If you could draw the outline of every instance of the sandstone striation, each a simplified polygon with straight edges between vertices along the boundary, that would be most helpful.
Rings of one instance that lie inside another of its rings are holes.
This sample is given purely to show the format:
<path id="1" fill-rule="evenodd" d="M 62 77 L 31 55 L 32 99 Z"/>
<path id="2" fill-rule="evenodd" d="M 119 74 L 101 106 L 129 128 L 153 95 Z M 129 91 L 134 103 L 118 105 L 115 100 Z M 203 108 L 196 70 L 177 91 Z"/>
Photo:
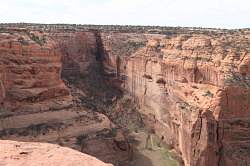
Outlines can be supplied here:
<path id="1" fill-rule="evenodd" d="M 23 113 L 44 111 L 52 109 L 60 109 L 68 107 L 72 104 L 72 98 L 67 87 L 66 87 L 61 78 L 61 70 L 62 66 L 61 59 L 62 57 L 55 42 L 47 38 L 42 33 L 29 31 L 12 31 L 0 34 L 1 41 L 0 48 L 0 59 L 1 77 L 0 83 L 1 87 L 0 94 L 2 108 L 15 112 L 15 115 Z"/>
<path id="2" fill-rule="evenodd" d="M 107 105 L 119 104 L 120 95 L 128 93 L 139 106 L 139 111 L 145 119 L 144 123 L 149 130 L 154 129 L 156 133 L 179 154 L 186 166 L 232 166 L 246 166 L 250 164 L 250 43 L 250 29 L 236 30 L 228 30 L 157 27 L 119 27 L 114 26 L 36 25 L 23 24 L 19 25 L 7 25 L 2 26 L 0 37 L 0 92 L 1 114 L 0 138 L 22 141 L 34 141 L 58 143 L 93 155 L 106 162 L 118 163 L 127 159 L 126 152 L 113 149 L 112 138 L 110 134 L 112 123 L 106 116 L 98 112 L 102 112 L 117 121 L 122 119 L 119 113 L 129 109 L 124 105 L 118 105 L 115 111 L 108 109 Z M 82 149 L 82 140 L 87 147 Z M 116 114 L 120 116 L 115 118 Z"/>
<path id="3" fill-rule="evenodd" d="M 96 38 L 94 33 L 90 32 L 69 32 L 67 33 L 59 31 L 55 31 L 53 32 L 48 34 L 48 36 L 52 38 L 57 43 L 59 48 L 62 55 L 62 77 L 68 79 L 69 81 L 71 77 L 78 76 L 78 77 L 83 76 L 88 74 L 89 70 L 88 70 L 91 66 L 96 60 Z"/>
<path id="4" fill-rule="evenodd" d="M 125 80 L 121 86 L 130 93 L 141 106 L 141 112 L 149 116 L 153 116 L 157 121 L 154 127 L 159 135 L 164 136 L 165 141 L 173 146 L 181 155 L 184 161 L 185 165 L 249 165 L 250 161 L 249 155 L 250 143 L 249 131 L 250 111 L 250 83 L 249 64 L 250 60 L 249 33 L 247 35 L 239 33 L 232 34 L 199 34 L 157 35 L 141 34 L 137 35 L 120 33 L 103 33 L 103 41 L 106 54 L 106 59 L 105 64 L 107 72 L 112 72 L 117 73 L 115 79 Z M 119 47 L 130 48 L 123 50 Z"/>
<path id="5" fill-rule="evenodd" d="M 1 103 L 0 112 L 0 139 L 33 142 L 46 142 L 58 144 L 65 146 L 93 155 L 106 162 L 110 162 L 115 163 L 123 161 L 127 161 L 127 152 L 117 149 L 109 148 L 113 146 L 113 136 L 110 132 L 112 123 L 105 115 L 93 111 L 86 106 L 82 104 L 81 99 L 77 98 L 78 94 L 83 94 L 87 99 L 90 95 L 84 93 L 84 89 L 73 88 L 71 84 L 75 82 L 82 77 L 85 78 L 83 87 L 92 86 L 88 81 L 87 76 L 91 75 L 97 64 L 96 57 L 97 50 L 95 33 L 91 32 L 68 32 L 68 33 L 57 31 L 50 33 L 39 31 L 33 31 L 26 29 L 16 29 L 7 30 L 0 33 L 1 42 L 0 47 L 0 99 Z"/>
<path id="6" fill-rule="evenodd" d="M 88 166 L 111 166 L 111 164 L 106 164 L 93 157 L 73 150 L 68 148 L 57 146 L 59 145 L 54 145 L 46 143 L 19 142 L 13 141 L 0 141 L 1 150 L 0 153 L 0 165 L 5 166 L 21 166 L 25 165 L 34 166 L 44 166 L 42 165 L 51 166 Z"/>

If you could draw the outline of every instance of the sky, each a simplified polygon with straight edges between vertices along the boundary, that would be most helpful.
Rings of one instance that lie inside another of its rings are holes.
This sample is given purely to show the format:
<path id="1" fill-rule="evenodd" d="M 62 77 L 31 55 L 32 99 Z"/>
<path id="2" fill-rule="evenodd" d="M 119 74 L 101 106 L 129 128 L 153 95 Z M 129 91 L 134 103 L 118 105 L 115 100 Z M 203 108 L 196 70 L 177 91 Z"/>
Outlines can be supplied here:
<path id="1" fill-rule="evenodd" d="M 236 28 L 250 28 L 250 0 L 0 0 L 0 23 L 15 23 L 19 22 L 36 23 L 57 23 L 80 24 L 96 24 L 129 25 L 148 25 L 171 26 L 198 27 L 223 28 L 227 28 L 231 29 Z"/>

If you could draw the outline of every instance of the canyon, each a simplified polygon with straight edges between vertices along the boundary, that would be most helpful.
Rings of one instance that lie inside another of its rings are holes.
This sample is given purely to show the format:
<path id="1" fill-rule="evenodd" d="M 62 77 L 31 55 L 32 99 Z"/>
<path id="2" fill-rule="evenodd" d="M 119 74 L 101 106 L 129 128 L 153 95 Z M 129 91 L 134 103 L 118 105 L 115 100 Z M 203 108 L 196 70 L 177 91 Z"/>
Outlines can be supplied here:
<path id="1" fill-rule="evenodd" d="M 180 165 L 191 166 L 248 166 L 250 162 L 250 29 L 231 30 L 215 29 L 127 26 L 55 25 L 31 24 L 0 24 L 0 33 L 0 139 L 30 142 L 43 142 L 57 144 L 89 154 L 105 162 L 115 165 L 129 165 L 130 156 L 128 142 L 131 130 L 136 131 L 142 128 L 160 137 L 176 153 Z M 122 129 L 122 139 L 117 142 L 117 134 Z M 126 148 L 119 148 L 121 144 Z"/>

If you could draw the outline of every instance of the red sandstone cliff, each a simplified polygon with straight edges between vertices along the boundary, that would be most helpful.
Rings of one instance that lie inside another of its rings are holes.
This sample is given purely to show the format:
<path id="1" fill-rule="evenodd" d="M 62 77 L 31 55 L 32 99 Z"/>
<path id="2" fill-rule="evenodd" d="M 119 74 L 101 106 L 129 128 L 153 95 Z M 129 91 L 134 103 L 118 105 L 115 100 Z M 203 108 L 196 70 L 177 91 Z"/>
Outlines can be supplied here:
<path id="1" fill-rule="evenodd" d="M 161 35 L 112 33 L 103 33 L 102 37 L 106 54 L 105 66 L 107 71 L 117 73 L 116 79 L 120 79 L 127 78 L 122 86 L 140 103 L 142 113 L 155 117 L 158 121 L 155 125 L 156 132 L 160 135 L 164 136 L 165 140 L 168 144 L 172 144 L 181 155 L 186 165 L 199 166 L 204 165 L 208 166 L 213 165 L 250 165 L 249 151 L 250 145 L 250 132 L 249 128 L 250 116 L 250 34 L 246 34 L 238 32 L 233 34 L 195 34 Z"/>
<path id="2" fill-rule="evenodd" d="M 2 107 L 17 113 L 26 112 L 33 112 L 44 111 L 52 109 L 60 109 L 68 107 L 72 104 L 72 99 L 68 89 L 61 80 L 61 70 L 62 66 L 61 59 L 62 57 L 55 42 L 38 32 L 20 31 L 11 31 L 4 33 L 0 33 L 0 67 L 1 71 L 0 80 L 0 100 Z"/>
<path id="3" fill-rule="evenodd" d="M 17 29 L 0 30 L 0 100 L 1 104 L 0 109 L 0 139 L 33 142 L 46 142 L 58 144 L 69 147 L 94 156 L 103 161 L 115 163 L 127 161 L 127 152 L 117 148 L 113 150 L 113 136 L 110 132 L 111 122 L 105 115 L 95 112 L 88 107 L 81 104 L 83 99 L 76 98 L 80 94 L 88 99 L 91 94 L 85 94 L 85 87 L 95 89 L 94 85 L 98 86 L 99 82 L 95 80 L 95 73 L 93 73 L 100 62 L 96 62 L 96 54 L 97 50 L 95 33 L 91 32 L 70 32 L 54 31 L 49 33 L 41 31 L 31 31 L 27 29 Z M 72 89 L 72 83 L 77 83 L 80 79 L 85 81 L 81 85 L 82 89 Z M 63 81 L 63 78 L 67 84 L 68 88 Z M 88 78 L 94 76 L 93 80 Z"/>
<path id="4" fill-rule="evenodd" d="M 49 33 L 48 36 L 50 37 L 57 43 L 63 58 L 62 59 L 62 69 L 63 67 L 62 73 L 62 77 L 69 79 L 72 77 L 76 76 L 80 77 L 89 74 L 89 69 L 92 64 L 95 63 L 96 57 L 96 41 L 95 34 L 91 32 L 67 32 L 67 33 L 59 31 L 54 31 L 56 32 Z"/>

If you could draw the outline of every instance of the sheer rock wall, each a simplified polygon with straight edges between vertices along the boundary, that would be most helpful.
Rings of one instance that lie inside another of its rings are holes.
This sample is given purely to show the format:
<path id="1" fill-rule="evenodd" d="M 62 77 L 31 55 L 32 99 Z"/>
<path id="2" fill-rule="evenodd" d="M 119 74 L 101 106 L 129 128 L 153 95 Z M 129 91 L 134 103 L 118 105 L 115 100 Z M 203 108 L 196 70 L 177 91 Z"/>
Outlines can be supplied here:
<path id="1" fill-rule="evenodd" d="M 82 86 L 94 86 L 88 80 L 93 75 L 92 71 L 99 65 L 96 59 L 97 46 L 96 41 L 96 33 L 92 32 L 77 32 L 73 31 L 67 32 L 62 31 L 44 32 L 44 31 L 15 28 L 15 29 L 0 30 L 0 124 L 0 139 L 31 142 L 47 142 L 62 145 L 94 156 L 103 161 L 112 163 L 125 162 L 128 160 L 127 152 L 119 149 L 108 148 L 113 146 L 113 135 L 109 133 L 112 122 L 105 115 L 98 113 L 83 105 L 81 99 L 77 98 L 79 94 L 89 99 L 91 97 L 84 93 L 84 89 L 76 89 L 72 84 L 76 83 L 80 80 L 86 80 Z M 0 156 L 0 164 L 3 159 L 3 156 Z M 94 82 L 97 86 L 98 86 L 98 80 Z M 43 161 L 37 160 L 38 163 Z M 110 139 L 102 139 L 106 137 Z"/>
<path id="2" fill-rule="evenodd" d="M 23 113 L 44 111 L 52 109 L 60 109 L 68 107 L 72 104 L 72 98 L 67 87 L 66 87 L 61 78 L 61 73 L 62 65 L 61 60 L 62 56 L 55 42 L 47 37 L 42 33 L 29 31 L 11 31 L 4 33 L 0 33 L 1 42 L 0 47 L 0 72 L 1 70 L 0 79 L 0 100 L 2 109 L 10 110 L 19 114 Z"/>
<path id="3" fill-rule="evenodd" d="M 250 116 L 250 35 L 238 32 L 233 34 L 192 34 L 162 35 L 114 33 L 104 33 L 102 34 L 106 58 L 105 64 L 107 72 L 113 72 L 117 76 L 113 79 L 120 79 L 125 81 L 121 85 L 125 91 L 127 91 L 137 100 L 141 107 L 141 112 L 154 118 L 156 122 L 154 128 L 159 135 L 164 136 L 165 141 L 173 146 L 181 155 L 184 161 L 185 165 L 199 166 L 204 165 L 246 165 L 250 164 L 249 152 L 250 146 L 250 132 L 249 128 Z"/>

